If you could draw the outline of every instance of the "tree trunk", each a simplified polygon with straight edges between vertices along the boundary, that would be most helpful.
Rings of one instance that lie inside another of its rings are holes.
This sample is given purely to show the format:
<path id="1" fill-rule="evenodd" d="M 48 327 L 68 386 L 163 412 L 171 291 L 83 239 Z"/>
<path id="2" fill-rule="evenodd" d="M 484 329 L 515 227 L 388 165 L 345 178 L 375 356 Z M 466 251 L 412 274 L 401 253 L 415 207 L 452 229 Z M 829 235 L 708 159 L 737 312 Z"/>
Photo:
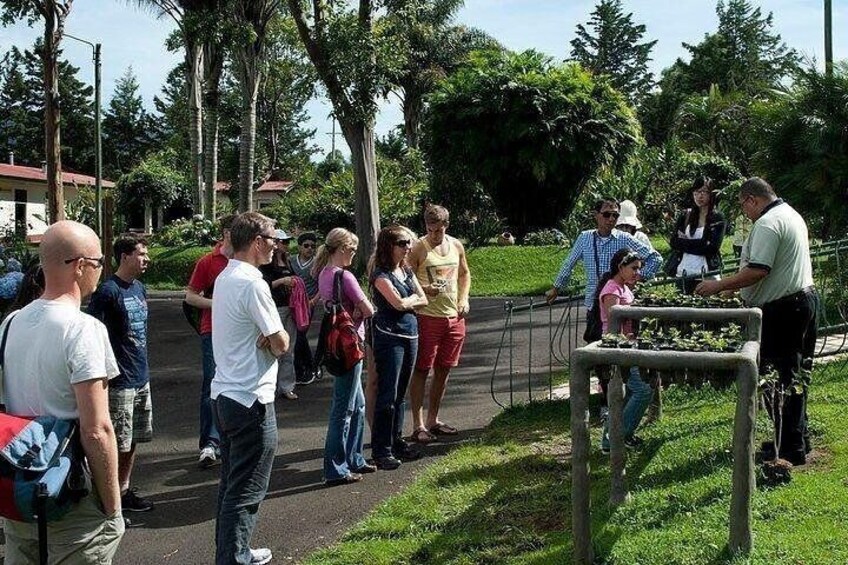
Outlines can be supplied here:
<path id="1" fill-rule="evenodd" d="M 189 127 L 190 159 L 190 181 L 192 189 L 192 200 L 195 214 L 204 214 L 203 156 L 202 151 L 203 134 L 202 129 L 202 113 L 203 51 L 202 46 L 187 39 L 186 54 L 190 122 Z"/>
<path id="2" fill-rule="evenodd" d="M 403 99 L 404 131 L 408 148 L 413 149 L 418 149 L 420 140 L 419 138 L 421 117 L 423 102 L 422 98 L 415 93 L 407 91 Z"/>
<path id="3" fill-rule="evenodd" d="M 255 60 L 249 60 L 247 54 L 243 54 L 242 68 L 240 79 L 242 90 L 242 114 L 239 153 L 239 199 L 238 212 L 252 211 L 253 206 L 253 193 L 255 150 L 256 120 L 256 111 L 258 92 L 261 76 Z"/>
<path id="4" fill-rule="evenodd" d="M 48 223 L 53 223 L 65 219 L 64 202 L 64 189 L 62 179 L 60 128 L 61 118 L 58 82 L 58 52 L 61 33 L 62 21 L 56 10 L 55 0 L 46 0 L 44 38 L 44 50 L 42 55 L 44 71 L 44 102 L 45 160 L 46 160 Z"/>
<path id="5" fill-rule="evenodd" d="M 143 228 L 145 234 L 151 234 L 153 230 L 153 208 L 150 200 L 145 198 L 144 205 L 144 224 Z"/>
<path id="6" fill-rule="evenodd" d="M 219 125 L 219 119 L 220 81 L 223 64 L 223 51 L 211 42 L 207 42 L 204 46 L 205 89 L 204 102 L 204 146 L 203 150 L 205 193 L 205 217 L 211 220 L 215 219 L 217 197 L 215 187 L 217 180 Z"/>
<path id="7" fill-rule="evenodd" d="M 161 230 L 164 226 L 164 206 L 156 206 L 156 229 Z M 152 231 L 151 231 L 147 233 L 152 233 Z"/>
<path id="8" fill-rule="evenodd" d="M 360 272 L 364 271 L 367 261 L 375 247 L 377 235 L 380 229 L 380 220 L 373 123 L 354 122 L 352 123 L 342 123 L 342 128 L 350 150 L 354 176 L 355 204 L 355 216 L 356 232 L 359 238 L 359 249 L 356 258 L 356 267 Z"/>

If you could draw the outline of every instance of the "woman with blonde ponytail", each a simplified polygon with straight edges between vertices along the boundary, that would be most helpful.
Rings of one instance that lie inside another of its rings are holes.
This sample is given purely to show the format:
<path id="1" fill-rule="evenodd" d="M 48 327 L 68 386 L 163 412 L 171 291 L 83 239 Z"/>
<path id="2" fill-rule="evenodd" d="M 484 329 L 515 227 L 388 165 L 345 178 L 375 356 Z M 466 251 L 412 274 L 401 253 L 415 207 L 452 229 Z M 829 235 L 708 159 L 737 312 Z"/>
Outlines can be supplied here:
<path id="1" fill-rule="evenodd" d="M 363 445 L 365 414 L 365 404 L 361 378 L 363 362 L 359 361 L 352 369 L 342 374 L 335 375 L 333 393 L 324 451 L 324 481 L 329 486 L 353 483 L 362 479 L 362 473 L 374 472 L 376 467 L 367 463 L 363 455 Z M 358 242 L 357 236 L 344 228 L 335 228 L 328 233 L 324 244 L 318 249 L 313 270 L 317 275 L 319 299 L 325 302 L 333 301 L 335 274 L 341 272 L 341 291 L 339 299 L 343 308 L 351 315 L 360 337 L 364 339 L 363 320 L 373 315 L 374 308 L 359 285 L 355 276 L 347 270 L 357 250 Z"/>

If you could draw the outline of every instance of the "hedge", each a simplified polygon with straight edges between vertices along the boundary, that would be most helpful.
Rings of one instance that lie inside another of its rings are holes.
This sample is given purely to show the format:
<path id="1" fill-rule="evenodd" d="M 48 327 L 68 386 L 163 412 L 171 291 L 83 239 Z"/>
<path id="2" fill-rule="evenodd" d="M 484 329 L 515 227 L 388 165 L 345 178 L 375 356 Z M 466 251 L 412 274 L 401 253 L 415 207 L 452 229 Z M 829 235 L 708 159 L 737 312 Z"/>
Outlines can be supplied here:
<path id="1" fill-rule="evenodd" d="M 199 258 L 210 251 L 212 247 L 204 246 L 194 247 L 188 246 L 176 248 L 154 247 L 149 247 L 150 263 L 148 269 L 141 279 L 148 287 L 156 289 L 182 289 L 186 287 L 193 270 L 195 264 Z"/>

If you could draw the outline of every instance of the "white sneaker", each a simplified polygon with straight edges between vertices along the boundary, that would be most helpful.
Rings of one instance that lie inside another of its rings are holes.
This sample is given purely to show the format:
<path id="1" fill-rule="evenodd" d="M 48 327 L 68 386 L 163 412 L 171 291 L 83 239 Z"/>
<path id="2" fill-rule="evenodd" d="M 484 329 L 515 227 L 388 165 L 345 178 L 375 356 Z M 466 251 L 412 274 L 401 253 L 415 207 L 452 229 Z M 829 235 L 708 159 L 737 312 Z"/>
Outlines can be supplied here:
<path id="1" fill-rule="evenodd" d="M 201 467 L 208 468 L 214 465 L 218 462 L 218 459 L 215 448 L 210 445 L 203 448 L 200 452 L 199 459 L 198 461 Z"/>
<path id="2" fill-rule="evenodd" d="M 272 559 L 272 551 L 268 548 L 259 548 L 255 549 L 250 549 L 251 557 L 251 565 L 263 565 L 269 563 Z"/>

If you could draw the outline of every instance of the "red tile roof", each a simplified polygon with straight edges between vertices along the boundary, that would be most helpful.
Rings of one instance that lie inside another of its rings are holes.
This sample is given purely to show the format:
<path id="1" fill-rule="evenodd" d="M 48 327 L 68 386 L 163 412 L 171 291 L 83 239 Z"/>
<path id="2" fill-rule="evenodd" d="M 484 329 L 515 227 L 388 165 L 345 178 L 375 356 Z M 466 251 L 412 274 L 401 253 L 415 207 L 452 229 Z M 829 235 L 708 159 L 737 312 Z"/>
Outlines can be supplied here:
<path id="1" fill-rule="evenodd" d="M 255 190 L 258 192 L 288 192 L 291 188 L 294 183 L 291 181 L 266 181 Z"/>
<path id="2" fill-rule="evenodd" d="M 293 186 L 293 181 L 266 181 L 256 189 L 256 192 L 288 192 Z M 229 181 L 218 181 L 215 186 L 216 192 L 228 191 L 231 185 Z"/>
<path id="3" fill-rule="evenodd" d="M 12 165 L 0 163 L 0 177 L 36 181 L 42 181 L 46 183 L 46 175 L 41 168 Z M 67 185 L 87 185 L 94 186 L 95 182 L 95 177 L 76 173 L 64 172 L 62 174 L 63 183 Z M 115 186 L 114 182 L 104 179 L 102 179 L 102 186 L 106 188 L 111 188 Z"/>

